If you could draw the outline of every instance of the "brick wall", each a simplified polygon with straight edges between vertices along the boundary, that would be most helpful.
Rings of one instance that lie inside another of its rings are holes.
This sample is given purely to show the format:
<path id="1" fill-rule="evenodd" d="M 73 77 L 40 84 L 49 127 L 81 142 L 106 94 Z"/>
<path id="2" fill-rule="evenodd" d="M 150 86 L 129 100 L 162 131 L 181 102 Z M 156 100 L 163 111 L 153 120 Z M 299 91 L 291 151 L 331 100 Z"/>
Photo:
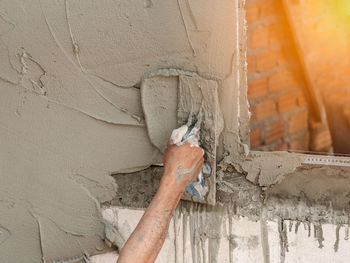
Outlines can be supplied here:
<path id="1" fill-rule="evenodd" d="M 250 109 L 252 114 L 251 123 L 251 148 L 262 150 L 310 150 L 309 118 L 308 103 L 306 92 L 305 81 L 294 45 L 292 37 L 289 30 L 280 0 L 247 0 L 246 5 L 246 17 L 248 25 L 248 52 L 247 56 L 248 70 L 248 96 L 251 108 Z"/>
<path id="2" fill-rule="evenodd" d="M 291 26 L 295 27 L 295 37 L 303 57 L 304 63 L 308 71 L 309 78 L 317 92 L 322 96 L 327 114 L 327 118 L 332 135 L 332 140 L 329 132 L 326 127 L 319 124 L 313 124 L 311 148 L 315 150 L 322 150 L 330 146 L 333 140 L 334 151 L 339 153 L 343 145 L 349 143 L 350 124 L 347 128 L 343 125 L 344 120 L 350 122 L 347 116 L 347 106 L 350 105 L 350 48 L 350 17 L 347 12 L 349 12 L 345 3 L 349 0 L 343 1 L 315 0 L 310 0 L 306 1 L 286 1 L 286 6 L 290 15 Z M 350 154 L 350 148 L 346 151 Z M 343 131 L 339 128 L 343 126 Z M 336 110 L 336 114 L 332 113 Z"/>

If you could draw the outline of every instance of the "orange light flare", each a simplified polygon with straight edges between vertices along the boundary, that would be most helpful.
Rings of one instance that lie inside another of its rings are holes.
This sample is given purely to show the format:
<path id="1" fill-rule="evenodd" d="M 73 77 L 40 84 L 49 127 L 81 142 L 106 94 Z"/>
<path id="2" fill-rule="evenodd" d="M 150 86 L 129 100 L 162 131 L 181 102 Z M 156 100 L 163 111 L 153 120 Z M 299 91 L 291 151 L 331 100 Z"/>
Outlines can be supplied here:
<path id="1" fill-rule="evenodd" d="M 350 87 L 349 82 L 345 81 L 345 78 L 350 75 L 350 0 L 295 0 L 299 4 L 292 5 L 294 20 L 299 21 L 297 30 L 305 52 L 305 58 L 311 67 L 314 73 L 319 72 L 313 77 L 317 77 L 317 83 L 323 79 L 328 80 L 322 85 L 318 86 L 320 89 L 336 87 L 338 82 L 344 88 L 344 86 Z M 327 70 L 321 70 L 321 68 L 327 68 Z"/>
<path id="2" fill-rule="evenodd" d="M 302 1 L 306 10 L 303 11 L 303 19 L 307 21 L 307 24 L 313 26 L 308 31 L 309 37 L 322 44 L 326 44 L 330 48 L 336 48 L 338 53 L 343 51 L 350 52 L 349 48 L 350 42 L 350 0 L 312 0 L 310 1 Z"/>

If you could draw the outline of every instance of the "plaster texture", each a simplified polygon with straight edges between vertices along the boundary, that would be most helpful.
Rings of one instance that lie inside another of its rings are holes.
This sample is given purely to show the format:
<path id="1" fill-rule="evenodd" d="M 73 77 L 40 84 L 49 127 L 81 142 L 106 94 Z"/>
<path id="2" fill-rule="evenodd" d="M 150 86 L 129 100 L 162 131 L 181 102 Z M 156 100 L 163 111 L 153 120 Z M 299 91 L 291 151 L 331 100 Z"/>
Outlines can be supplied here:
<path id="1" fill-rule="evenodd" d="M 240 34 L 244 37 L 243 16 L 243 6 L 237 1 L 184 1 L 113 1 L 57 0 L 14 1 L 4 0 L 0 5 L 0 170 L 0 262 L 81 262 L 89 256 L 109 249 L 104 242 L 106 235 L 118 245 L 117 230 L 100 217 L 100 203 L 112 201 L 117 191 L 117 186 L 110 174 L 134 172 L 162 162 L 161 153 L 151 142 L 146 129 L 144 113 L 141 104 L 140 86 L 144 77 L 159 69 L 178 69 L 195 72 L 204 78 L 214 80 L 217 84 L 219 101 L 225 123 L 219 147 L 221 157 L 239 149 L 240 131 L 239 122 L 243 117 L 247 120 L 248 112 L 240 111 L 239 100 L 246 102 L 245 96 L 239 97 L 239 86 L 245 87 L 244 73 L 245 61 L 240 42 Z M 247 138 L 247 127 L 243 137 Z"/>

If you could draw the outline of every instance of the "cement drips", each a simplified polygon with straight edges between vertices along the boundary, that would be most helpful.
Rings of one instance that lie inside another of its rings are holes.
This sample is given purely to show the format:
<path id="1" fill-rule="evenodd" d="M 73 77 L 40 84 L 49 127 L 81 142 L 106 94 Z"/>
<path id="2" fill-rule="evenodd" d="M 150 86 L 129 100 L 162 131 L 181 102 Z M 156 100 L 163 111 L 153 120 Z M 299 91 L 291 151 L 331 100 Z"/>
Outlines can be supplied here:
<path id="1" fill-rule="evenodd" d="M 299 227 L 304 227 L 309 233 L 309 237 L 314 237 L 319 247 L 323 247 L 324 238 L 323 231 L 323 224 L 330 224 L 337 225 L 335 236 L 334 251 L 338 250 L 340 245 L 339 240 L 339 231 L 349 231 L 350 196 L 348 192 L 350 172 L 349 168 L 323 167 L 311 165 L 303 165 L 297 168 L 292 172 L 284 176 L 280 182 L 269 186 L 265 189 L 246 180 L 245 175 L 237 172 L 232 164 L 220 163 L 217 175 L 217 205 L 213 207 L 183 201 L 174 216 L 175 224 L 183 226 L 184 231 L 190 231 L 186 225 L 190 221 L 196 231 L 203 230 L 210 221 L 198 221 L 198 217 L 209 217 L 205 220 L 217 219 L 216 224 L 222 224 L 224 220 L 243 216 L 254 221 L 260 221 L 263 226 L 266 221 L 277 221 L 279 226 L 281 257 L 282 261 L 288 251 L 289 243 L 287 233 L 293 231 L 297 234 Z M 117 198 L 111 203 L 105 204 L 106 207 L 113 206 L 120 206 L 134 208 L 146 208 L 151 199 L 148 193 L 154 193 L 159 185 L 153 181 L 154 188 L 146 193 L 140 194 L 143 188 L 143 184 L 148 185 L 148 181 L 161 176 L 162 168 L 154 167 L 148 171 L 144 170 L 141 175 L 135 174 L 128 179 L 129 189 L 125 189 L 120 192 L 121 200 Z M 205 254 L 210 250 L 214 255 L 217 249 L 219 237 L 223 234 L 220 227 L 208 229 L 201 234 L 212 240 L 211 246 L 205 249 Z M 197 232 L 193 234 L 194 239 L 191 243 L 191 253 L 199 256 L 202 250 L 200 238 Z M 265 260 L 269 263 L 269 242 L 262 226 L 262 244 Z M 123 186 L 126 182 L 126 175 L 115 175 L 116 183 Z M 234 243 L 230 243 L 230 249 L 234 249 Z M 216 262 L 214 257 L 208 262 Z M 138 198 L 136 204 L 134 198 Z M 180 223 L 177 218 L 182 219 Z M 199 241 L 195 241 L 197 236 Z"/>
<path id="2" fill-rule="evenodd" d="M 244 175 L 236 171 L 233 165 L 225 164 L 221 163 L 219 167 L 217 182 L 217 202 L 230 208 L 235 215 L 247 217 L 253 220 L 275 220 L 279 218 L 286 220 L 293 220 L 302 222 L 340 224 L 346 225 L 350 223 L 348 216 L 350 198 L 348 181 L 349 171 L 344 168 L 335 170 L 329 167 L 303 166 L 296 169 L 293 173 L 286 175 L 285 179 L 278 184 L 273 185 L 264 190 L 259 186 L 252 183 L 246 180 Z M 118 174 L 114 176 L 117 184 L 122 186 L 118 192 L 118 196 L 110 202 L 104 205 L 120 206 L 134 208 L 146 208 L 157 189 L 163 171 L 161 167 L 153 167 L 146 170 L 136 173 L 129 177 L 125 174 Z"/>

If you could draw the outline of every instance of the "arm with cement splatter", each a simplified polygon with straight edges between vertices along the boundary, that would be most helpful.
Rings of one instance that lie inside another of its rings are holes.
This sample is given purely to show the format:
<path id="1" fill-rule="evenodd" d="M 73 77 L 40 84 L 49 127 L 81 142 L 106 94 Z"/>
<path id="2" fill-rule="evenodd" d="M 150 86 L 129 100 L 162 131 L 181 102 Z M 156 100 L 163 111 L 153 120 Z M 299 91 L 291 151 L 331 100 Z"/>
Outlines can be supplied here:
<path id="1" fill-rule="evenodd" d="M 117 262 L 120 263 L 130 262 L 137 263 L 149 263 L 154 262 L 164 242 L 171 218 L 176 207 L 185 189 L 186 185 L 194 181 L 196 177 L 202 169 L 203 161 L 203 150 L 199 147 L 187 141 L 181 144 L 176 145 L 174 141 L 171 139 L 164 155 L 164 171 L 158 191 L 140 221 L 136 228 L 129 238 L 122 250 L 119 258 Z"/>

